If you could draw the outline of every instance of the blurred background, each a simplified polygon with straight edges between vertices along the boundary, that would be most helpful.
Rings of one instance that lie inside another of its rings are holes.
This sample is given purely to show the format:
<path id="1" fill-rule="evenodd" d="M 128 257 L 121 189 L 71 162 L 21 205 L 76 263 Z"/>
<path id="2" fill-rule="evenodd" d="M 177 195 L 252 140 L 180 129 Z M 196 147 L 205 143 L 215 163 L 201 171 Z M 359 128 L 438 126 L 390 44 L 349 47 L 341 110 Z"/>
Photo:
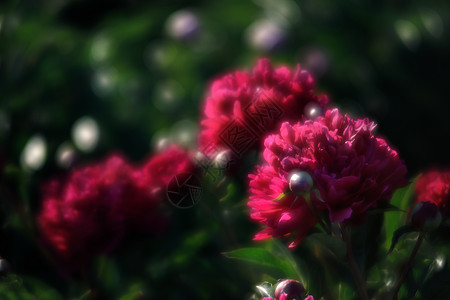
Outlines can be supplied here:
<path id="1" fill-rule="evenodd" d="M 219 253 L 251 244 L 251 238 L 257 227 L 248 220 L 245 204 L 245 181 L 218 188 L 210 194 L 226 198 L 223 202 L 203 197 L 202 205 L 186 211 L 175 210 L 172 225 L 165 237 L 151 238 L 133 237 L 111 257 L 101 257 L 93 263 L 92 274 L 84 278 L 76 277 L 64 278 L 37 250 L 30 224 L 24 224 L 20 214 L 35 215 L 40 206 L 40 185 L 46 180 L 66 173 L 72 166 L 96 160 L 111 152 L 121 152 L 137 163 L 166 142 L 172 140 L 191 148 L 195 147 L 201 105 L 210 81 L 218 75 L 238 68 L 250 70 L 259 57 L 269 57 L 274 65 L 303 66 L 315 75 L 318 91 L 327 93 L 334 104 L 354 116 L 368 116 L 379 124 L 378 130 L 397 148 L 407 165 L 411 177 L 431 166 L 449 166 L 448 143 L 450 136 L 450 85 L 448 73 L 450 66 L 450 1 L 356 1 L 309 0 L 147 1 L 98 1 L 76 0 L 18 1 L 7 0 L 0 3 L 0 141 L 5 170 L 2 180 L 11 195 L 12 205 L 0 198 L 0 255 L 7 258 L 13 272 L 20 275 L 14 291 L 47 299 L 121 297 L 152 299 L 246 299 L 254 292 L 253 285 L 261 279 L 260 273 L 234 261 L 230 262 Z M 18 204 L 26 211 L 13 211 Z"/>

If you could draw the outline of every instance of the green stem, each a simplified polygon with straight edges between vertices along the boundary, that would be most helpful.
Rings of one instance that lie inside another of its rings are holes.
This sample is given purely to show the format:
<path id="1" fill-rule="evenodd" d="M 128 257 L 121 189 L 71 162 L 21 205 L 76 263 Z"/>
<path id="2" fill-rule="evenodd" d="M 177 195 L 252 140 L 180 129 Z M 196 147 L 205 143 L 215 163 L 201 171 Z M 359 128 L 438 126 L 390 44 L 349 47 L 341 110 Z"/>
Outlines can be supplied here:
<path id="1" fill-rule="evenodd" d="M 347 251 L 347 256 L 349 268 L 351 272 L 355 282 L 360 298 L 364 300 L 368 300 L 369 298 L 367 293 L 365 281 L 357 265 L 352 249 L 351 241 L 350 236 L 345 225 L 340 223 L 339 226 L 342 234 L 342 238 L 346 245 Z"/>
<path id="2" fill-rule="evenodd" d="M 405 265 L 404 265 L 400 274 L 396 282 L 396 284 L 394 288 L 393 293 L 392 299 L 398 299 L 398 293 L 404 281 L 407 277 L 408 273 L 409 273 L 412 266 L 413 261 L 424 239 L 424 235 L 425 234 L 421 233 L 420 234 L 413 249 L 409 258 Z"/>
<path id="3" fill-rule="evenodd" d="M 330 227 L 325 224 L 322 219 L 313 206 L 309 194 L 306 194 L 303 198 L 305 199 L 305 203 L 306 203 L 309 209 L 318 221 L 320 225 L 328 235 L 332 235 L 330 234 L 332 233 Z"/>

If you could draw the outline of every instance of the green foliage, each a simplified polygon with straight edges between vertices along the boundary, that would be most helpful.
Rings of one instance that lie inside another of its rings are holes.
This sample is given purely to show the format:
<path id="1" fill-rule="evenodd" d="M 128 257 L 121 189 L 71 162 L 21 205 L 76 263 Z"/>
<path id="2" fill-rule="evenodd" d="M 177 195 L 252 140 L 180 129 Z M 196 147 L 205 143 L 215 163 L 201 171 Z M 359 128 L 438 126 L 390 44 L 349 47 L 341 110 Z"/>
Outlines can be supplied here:
<path id="1" fill-rule="evenodd" d="M 302 279 L 294 260 L 290 259 L 290 257 L 285 255 L 279 255 L 284 253 L 276 253 L 273 246 L 268 249 L 264 248 L 245 248 L 239 249 L 224 253 L 225 256 L 230 258 L 237 259 L 249 262 L 260 266 L 267 267 L 274 269 L 278 271 L 278 276 L 273 277 L 280 277 L 279 274 L 282 273 L 281 277 L 290 278 L 296 278 L 300 277 L 300 281 Z"/>
<path id="2" fill-rule="evenodd" d="M 392 252 L 402 236 L 408 233 L 410 233 L 416 231 L 411 225 L 405 225 L 403 226 L 402 226 L 395 231 L 392 238 L 391 245 L 388 251 L 388 254 Z"/>
<path id="3" fill-rule="evenodd" d="M 400 211 L 395 211 L 389 212 L 385 214 L 385 218 L 384 225 L 386 237 L 386 241 L 384 245 L 385 249 L 390 252 L 389 249 L 392 248 L 392 242 L 394 238 L 396 230 L 405 224 L 407 217 L 407 213 L 412 204 L 413 200 L 414 185 L 416 180 L 413 180 L 409 185 L 399 189 L 394 193 L 390 202 L 392 205 L 397 207 Z"/>
<path id="4" fill-rule="evenodd" d="M 15 274 L 9 274 L 8 276 L 4 277 L 0 280 L 0 294 L 3 299 L 20 300 L 37 299 L 48 300 L 52 300 L 63 299 L 59 293 L 41 281 L 35 278 L 27 277 L 24 279 Z"/>

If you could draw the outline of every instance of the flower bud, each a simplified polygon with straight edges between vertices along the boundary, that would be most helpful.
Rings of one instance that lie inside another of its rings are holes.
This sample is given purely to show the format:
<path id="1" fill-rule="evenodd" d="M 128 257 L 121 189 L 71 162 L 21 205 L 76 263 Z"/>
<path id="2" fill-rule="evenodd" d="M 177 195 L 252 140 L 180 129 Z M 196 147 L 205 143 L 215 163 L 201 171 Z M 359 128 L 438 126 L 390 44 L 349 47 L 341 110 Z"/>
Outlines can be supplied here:
<path id="1" fill-rule="evenodd" d="M 275 299 L 281 299 L 282 296 L 284 296 L 283 299 L 289 300 L 300 299 L 304 299 L 305 295 L 305 290 L 303 286 L 300 282 L 290 279 L 289 279 L 279 282 L 275 290 Z"/>
<path id="2" fill-rule="evenodd" d="M 315 120 L 313 119 L 315 119 L 323 114 L 322 108 L 318 104 L 314 102 L 311 102 L 307 104 L 304 109 L 304 115 L 309 119 Z"/>
<path id="3" fill-rule="evenodd" d="M 432 231 L 438 228 L 442 220 L 442 215 L 437 206 L 433 202 L 423 201 L 425 202 L 420 202 L 416 204 L 412 211 L 412 216 L 411 221 L 413 226 L 423 231 Z"/>
<path id="4" fill-rule="evenodd" d="M 313 180 L 311 176 L 306 172 L 302 171 L 300 171 L 292 174 L 289 181 L 289 187 L 292 192 L 298 195 L 301 195 L 306 193 L 310 191 L 313 186 Z"/>

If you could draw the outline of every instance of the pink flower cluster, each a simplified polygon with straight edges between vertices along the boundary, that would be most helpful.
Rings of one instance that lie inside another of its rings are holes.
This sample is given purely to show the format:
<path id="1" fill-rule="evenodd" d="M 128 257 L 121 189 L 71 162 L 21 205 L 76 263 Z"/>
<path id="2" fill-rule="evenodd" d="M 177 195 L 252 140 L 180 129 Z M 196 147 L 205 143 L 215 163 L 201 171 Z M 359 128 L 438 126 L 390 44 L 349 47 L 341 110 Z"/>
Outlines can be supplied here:
<path id="1" fill-rule="evenodd" d="M 376 207 L 379 201 L 389 199 L 393 191 L 407 183 L 405 179 L 406 169 L 395 150 L 390 147 L 384 139 L 378 137 L 374 134 L 375 124 L 367 119 L 354 120 L 345 115 L 341 115 L 337 109 L 326 111 L 325 116 L 291 125 L 286 122 L 281 125 L 280 133 L 267 137 L 265 141 L 264 159 L 266 163 L 258 168 L 255 174 L 250 174 L 250 200 L 247 205 L 251 208 L 251 218 L 268 226 L 255 236 L 256 240 L 271 237 L 279 237 L 297 233 L 297 240 L 290 246 L 295 246 L 316 223 L 319 213 L 327 212 L 331 222 L 357 223 L 364 220 L 366 211 L 370 208 Z M 289 186 L 293 173 L 306 172 L 312 179 L 312 190 L 304 194 L 292 193 Z M 284 193 L 285 197 L 279 197 Z"/>
<path id="2" fill-rule="evenodd" d="M 450 216 L 450 171 L 444 171 L 432 170 L 425 173 L 420 177 L 416 183 L 415 187 L 415 191 L 417 196 L 417 203 L 423 202 L 427 202 L 434 203 L 439 209 L 444 217 Z"/>
<path id="3" fill-rule="evenodd" d="M 305 108 L 309 107 L 311 112 L 310 117 L 315 117 L 329 103 L 326 95 L 314 95 L 314 81 L 310 74 L 298 66 L 293 72 L 286 67 L 273 68 L 268 59 L 260 59 L 251 74 L 239 71 L 227 75 L 213 81 L 203 111 L 204 115 L 201 121 L 202 130 L 199 135 L 199 150 L 209 152 L 211 148 L 216 151 L 231 150 L 240 156 L 250 149 L 258 149 L 261 145 L 266 134 L 278 128 L 282 121 L 294 121 L 303 120 Z"/>
<path id="4" fill-rule="evenodd" d="M 149 233 L 158 233 L 166 226 L 167 218 L 158 212 L 158 207 L 163 199 L 166 185 L 173 176 L 179 173 L 193 171 L 194 167 L 186 152 L 176 147 L 172 146 L 163 153 L 153 156 L 142 167 L 133 167 L 122 157 L 118 155 L 111 155 L 105 161 L 73 171 L 66 180 L 55 180 L 48 183 L 44 188 L 44 196 L 42 209 L 38 217 L 39 226 L 45 240 L 58 254 L 67 266 L 79 267 L 84 264 L 94 255 L 111 251 L 128 231 L 137 231 Z"/>

